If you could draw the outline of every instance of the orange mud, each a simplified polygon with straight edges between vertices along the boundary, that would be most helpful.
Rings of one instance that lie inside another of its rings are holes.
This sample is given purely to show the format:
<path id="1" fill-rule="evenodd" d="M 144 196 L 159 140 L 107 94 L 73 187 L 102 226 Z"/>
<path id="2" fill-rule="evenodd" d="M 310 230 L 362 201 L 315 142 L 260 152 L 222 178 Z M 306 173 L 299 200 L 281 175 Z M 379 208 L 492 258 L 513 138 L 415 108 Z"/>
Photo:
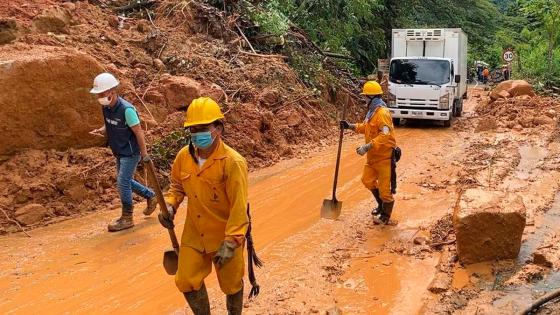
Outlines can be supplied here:
<path id="1" fill-rule="evenodd" d="M 106 223 L 120 211 L 115 209 L 31 231 L 32 239 L 20 234 L 3 236 L 0 240 L 0 255 L 7 258 L 0 261 L 0 291 L 4 292 L 0 305 L 0 314 L 25 314 L 41 309 L 43 314 L 78 313 L 124 313 L 135 312 L 144 314 L 167 313 L 183 309 L 184 300 L 174 287 L 172 278 L 166 275 L 161 265 L 162 252 L 168 245 L 167 235 L 154 217 L 144 218 L 137 214 L 135 229 L 112 235 L 106 232 Z M 308 159 L 284 161 L 277 165 L 251 174 L 250 195 L 253 210 L 255 239 L 265 261 L 276 243 L 301 232 L 320 221 L 319 212 L 322 200 L 330 195 L 335 155 L 334 146 L 323 152 L 316 152 Z M 371 238 L 371 246 L 375 247 L 394 234 L 411 234 L 418 223 L 445 212 L 444 206 L 439 212 L 432 209 L 440 203 L 451 203 L 453 199 L 443 191 L 427 200 L 413 198 L 424 191 L 414 188 L 413 182 L 400 186 L 400 196 L 414 199 L 398 202 L 394 217 L 402 222 L 396 227 L 390 227 Z M 353 152 L 360 139 L 350 138 L 344 147 L 340 173 L 338 198 L 343 201 L 343 212 L 370 211 L 357 206 L 364 201 L 370 202 L 370 193 L 361 186 L 360 177 L 363 160 Z M 403 128 L 398 133 L 400 143 L 405 153 L 400 169 L 402 182 L 425 169 L 426 159 L 415 159 L 423 152 L 434 137 L 439 137 L 442 143 L 452 138 L 451 130 Z M 375 288 L 374 292 L 385 291 L 384 295 L 378 294 L 386 309 L 403 293 L 415 287 L 399 284 L 400 277 L 411 280 L 413 262 L 406 259 L 394 260 L 392 266 L 379 268 L 383 274 L 373 271 L 366 276 L 367 283 L 378 283 L 377 275 L 393 289 L 387 291 L 381 286 Z M 438 260 L 434 257 L 419 267 L 418 280 L 425 288 L 428 275 Z M 210 276 L 209 288 L 216 285 L 214 277 Z M 374 265 L 384 258 L 380 257 L 369 262 Z M 183 210 L 176 221 L 181 222 L 184 215 Z M 276 271 L 264 269 L 258 273 Z M 357 262 L 357 268 L 366 261 Z M 311 255 L 302 251 L 301 255 Z"/>
<path id="2" fill-rule="evenodd" d="M 256 271 L 263 291 L 255 301 L 247 302 L 245 312 L 249 314 L 285 314 L 323 312 L 337 305 L 345 314 L 418 314 L 431 296 L 427 289 L 435 273 L 440 254 L 436 251 L 410 249 L 413 237 L 435 220 L 452 211 L 457 197 L 452 179 L 457 178 L 458 166 L 452 163 L 464 155 L 463 131 L 419 123 L 397 129 L 398 142 L 404 153 L 398 169 L 399 183 L 394 216 L 399 225 L 381 227 L 371 224 L 372 195 L 360 183 L 363 158 L 355 154 L 355 148 L 362 140 L 357 137 L 345 138 L 337 197 L 343 201 L 343 214 L 337 221 L 321 220 L 319 216 L 322 199 L 330 198 L 336 147 L 330 146 L 305 158 L 282 161 L 274 166 L 250 174 L 250 196 L 256 246 L 265 263 L 265 268 Z M 0 290 L 3 294 L 0 304 L 0 314 L 29 314 L 40 310 L 42 314 L 181 314 L 185 312 L 185 301 L 176 289 L 172 278 L 165 274 L 161 264 L 163 250 L 169 245 L 167 235 L 154 217 L 145 218 L 137 211 L 135 228 L 111 235 L 105 231 L 107 222 L 119 214 L 118 208 L 32 230 L 30 239 L 21 233 L 0 237 Z M 217 287 L 215 276 L 211 275 L 208 284 L 213 312 L 224 313 L 224 298 Z M 185 211 L 178 213 L 178 229 L 182 230 Z M 334 255 L 338 250 L 347 251 L 343 256 Z"/>

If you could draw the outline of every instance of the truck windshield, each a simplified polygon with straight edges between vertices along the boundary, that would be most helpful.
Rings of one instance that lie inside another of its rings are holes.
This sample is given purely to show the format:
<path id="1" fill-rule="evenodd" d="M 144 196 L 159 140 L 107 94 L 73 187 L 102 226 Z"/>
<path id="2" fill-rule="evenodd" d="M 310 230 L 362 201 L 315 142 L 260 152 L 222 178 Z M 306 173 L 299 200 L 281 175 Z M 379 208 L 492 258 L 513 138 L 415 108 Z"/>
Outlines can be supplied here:
<path id="1" fill-rule="evenodd" d="M 408 59 L 398 59 L 392 61 L 390 67 L 390 81 L 394 83 L 403 84 L 408 84 L 431 85 L 429 84 L 440 85 L 445 84 L 450 82 L 450 62 L 445 60 Z"/>

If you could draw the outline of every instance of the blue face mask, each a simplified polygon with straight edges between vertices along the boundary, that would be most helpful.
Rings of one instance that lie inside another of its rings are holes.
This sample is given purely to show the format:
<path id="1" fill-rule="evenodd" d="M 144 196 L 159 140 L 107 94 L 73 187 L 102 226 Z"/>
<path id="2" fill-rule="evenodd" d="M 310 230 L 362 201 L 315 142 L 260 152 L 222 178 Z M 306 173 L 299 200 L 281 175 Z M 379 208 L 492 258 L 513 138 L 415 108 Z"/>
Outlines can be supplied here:
<path id="1" fill-rule="evenodd" d="M 210 131 L 206 131 L 204 132 L 192 133 L 191 135 L 191 139 L 194 146 L 201 149 L 206 149 L 212 145 L 214 139 L 213 139 Z"/>

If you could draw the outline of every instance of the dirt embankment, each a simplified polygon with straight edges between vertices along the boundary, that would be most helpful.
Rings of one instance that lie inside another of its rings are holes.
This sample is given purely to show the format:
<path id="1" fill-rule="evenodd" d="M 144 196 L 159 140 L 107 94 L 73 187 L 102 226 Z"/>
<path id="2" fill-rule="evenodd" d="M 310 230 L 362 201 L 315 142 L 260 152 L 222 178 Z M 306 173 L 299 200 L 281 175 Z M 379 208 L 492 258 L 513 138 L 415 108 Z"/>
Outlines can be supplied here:
<path id="1" fill-rule="evenodd" d="M 102 125 L 100 107 L 88 92 L 94 75 L 103 70 L 113 72 L 121 80 L 121 94 L 136 106 L 144 123 L 150 144 L 163 143 L 170 138 L 181 136 L 182 112 L 194 97 L 210 95 L 220 103 L 226 116 L 226 141 L 246 157 L 252 169 L 273 164 L 282 158 L 302 156 L 303 144 L 324 145 L 329 141 L 324 138 L 326 129 L 333 128 L 338 109 L 334 104 L 342 104 L 343 96 L 336 92 L 335 83 L 323 82 L 321 91 L 308 88 L 288 65 L 284 57 L 277 55 L 257 56 L 244 52 L 244 42 L 235 25 L 240 17 L 196 1 L 184 2 L 166 2 L 136 11 L 126 11 L 120 18 L 113 10 L 85 1 L 69 2 L 50 0 L 17 0 L 0 2 L 0 127 L 3 137 L 0 141 L 1 177 L 0 206 L 7 215 L 0 215 L 0 233 L 15 230 L 16 211 L 27 206 L 20 213 L 42 209 L 35 223 L 19 221 L 30 226 L 40 225 L 57 217 L 71 215 L 104 207 L 115 195 L 111 187 L 114 174 L 112 158 L 105 149 L 87 149 L 101 144 L 99 139 L 93 138 L 87 131 Z M 70 198 L 66 186 L 56 184 L 68 178 L 80 178 L 70 184 L 76 192 L 81 189 L 84 197 Z M 160 163 L 162 176 L 166 175 L 168 159 Z M 177 148 L 171 148 L 160 154 L 171 158 Z M 354 107 L 348 112 L 357 113 Z"/>

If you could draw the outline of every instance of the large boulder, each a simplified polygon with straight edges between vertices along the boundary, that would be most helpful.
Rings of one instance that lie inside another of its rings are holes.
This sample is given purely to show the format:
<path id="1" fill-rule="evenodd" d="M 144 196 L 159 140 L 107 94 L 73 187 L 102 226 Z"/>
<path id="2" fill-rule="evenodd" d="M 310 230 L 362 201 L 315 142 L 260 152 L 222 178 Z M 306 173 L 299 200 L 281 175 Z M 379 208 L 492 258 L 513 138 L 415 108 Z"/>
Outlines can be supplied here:
<path id="1" fill-rule="evenodd" d="M 39 204 L 29 204 L 16 210 L 15 215 L 16 220 L 22 224 L 27 225 L 31 225 L 35 223 L 39 222 L 47 215 L 48 211 L 45 207 Z"/>
<path id="2" fill-rule="evenodd" d="M 516 194 L 480 189 L 469 189 L 462 195 L 459 205 L 454 214 L 453 221 L 457 242 L 457 249 L 460 261 L 467 264 L 499 259 L 508 259 L 517 257 L 520 250 L 522 236 L 526 221 L 526 210 L 522 198 Z"/>
<path id="3" fill-rule="evenodd" d="M 531 84 L 523 80 L 510 80 L 499 83 L 490 93 L 490 98 L 492 102 L 498 99 L 503 99 L 515 97 L 522 96 L 532 97 L 536 95 Z"/>
<path id="4" fill-rule="evenodd" d="M 68 27 L 71 22 L 71 15 L 68 9 L 61 7 L 53 6 L 48 8 L 39 15 L 33 19 L 33 25 L 36 30 L 41 33 L 46 33 L 50 32 L 58 34 L 59 33 L 68 33 Z"/>
<path id="5" fill-rule="evenodd" d="M 15 45 L 8 48 L 0 46 L 0 135 L 0 155 L 12 154 L 22 149 L 56 149 L 81 148 L 100 144 L 100 138 L 87 134 L 92 130 L 99 127 L 103 124 L 101 108 L 94 97 L 89 92 L 94 77 L 104 70 L 100 64 L 90 56 L 72 49 L 42 46 Z"/>
<path id="6" fill-rule="evenodd" d="M 160 91 L 163 95 L 167 104 L 167 106 L 173 109 L 182 109 L 188 106 L 196 98 L 201 97 L 201 84 L 194 80 L 187 77 L 179 76 L 163 75 L 160 81 L 161 87 Z"/>

